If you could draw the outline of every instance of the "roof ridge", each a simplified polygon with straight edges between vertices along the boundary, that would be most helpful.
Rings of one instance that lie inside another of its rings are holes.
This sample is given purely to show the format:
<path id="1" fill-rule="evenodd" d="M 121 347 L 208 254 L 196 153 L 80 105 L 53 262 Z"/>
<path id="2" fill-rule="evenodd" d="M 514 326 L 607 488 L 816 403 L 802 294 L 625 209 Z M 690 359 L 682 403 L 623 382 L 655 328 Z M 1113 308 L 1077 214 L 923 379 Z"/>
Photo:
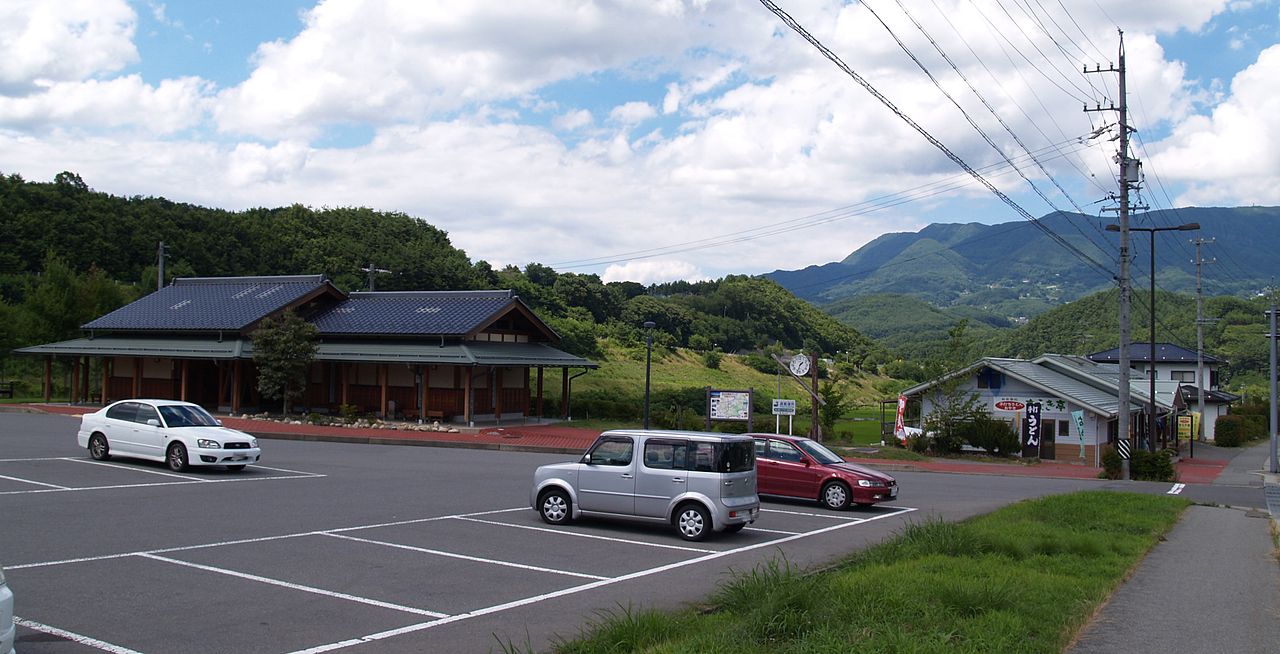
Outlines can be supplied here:
<path id="1" fill-rule="evenodd" d="M 392 299 L 401 298 L 405 299 L 422 298 L 463 297 L 483 297 L 506 298 L 515 297 L 511 289 L 502 289 L 500 290 L 460 290 L 438 291 L 365 291 L 351 292 L 348 299 Z"/>
<path id="2" fill-rule="evenodd" d="M 324 275 L 318 274 L 314 275 L 294 275 L 260 276 L 222 277 L 201 277 L 175 278 L 170 285 L 205 285 L 251 283 L 313 283 L 318 284 L 326 281 Z"/>

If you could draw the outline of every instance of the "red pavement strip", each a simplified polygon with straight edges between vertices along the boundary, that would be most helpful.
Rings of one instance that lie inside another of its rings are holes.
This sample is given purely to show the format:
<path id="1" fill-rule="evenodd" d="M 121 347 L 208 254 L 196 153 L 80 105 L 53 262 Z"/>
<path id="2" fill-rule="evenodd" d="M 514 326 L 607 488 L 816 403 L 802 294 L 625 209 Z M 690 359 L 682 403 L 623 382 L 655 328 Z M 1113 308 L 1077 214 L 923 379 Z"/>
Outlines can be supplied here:
<path id="1" fill-rule="evenodd" d="M 263 438 L 274 439 L 447 447 L 576 454 L 586 450 L 599 434 L 599 430 L 555 425 L 526 425 L 498 426 L 446 432 L 342 427 L 285 423 L 233 417 L 221 417 L 226 426 Z M 1090 466 L 1043 461 L 1033 464 L 1008 463 L 1004 464 L 941 460 L 911 461 L 851 458 L 853 462 L 887 470 L 922 471 L 1013 476 L 1088 479 L 1098 478 L 1102 469 Z M 1181 483 L 1211 484 L 1226 467 L 1228 461 L 1185 458 L 1174 464 Z M 96 407 L 44 404 L 19 405 L 31 410 L 66 415 L 79 415 L 93 411 Z"/>

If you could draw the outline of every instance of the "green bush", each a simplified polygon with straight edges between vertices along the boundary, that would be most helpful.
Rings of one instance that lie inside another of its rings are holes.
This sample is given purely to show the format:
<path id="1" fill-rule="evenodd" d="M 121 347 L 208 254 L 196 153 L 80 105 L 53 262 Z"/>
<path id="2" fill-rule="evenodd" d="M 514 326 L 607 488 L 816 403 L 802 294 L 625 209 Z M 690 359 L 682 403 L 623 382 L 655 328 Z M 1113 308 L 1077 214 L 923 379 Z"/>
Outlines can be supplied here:
<path id="1" fill-rule="evenodd" d="M 1009 423 L 1002 420 L 980 416 L 963 428 L 961 432 L 966 434 L 967 441 L 971 446 L 981 448 L 991 455 L 1006 457 L 1020 450 L 1021 444 L 1020 437 Z"/>
<path id="2" fill-rule="evenodd" d="M 1215 445 L 1222 447 L 1239 447 L 1247 440 L 1246 433 L 1247 426 L 1245 417 L 1240 415 L 1225 415 L 1218 418 L 1215 424 Z"/>
<path id="3" fill-rule="evenodd" d="M 1131 479 L 1138 480 L 1174 482 L 1177 478 L 1173 465 L 1173 451 L 1167 449 L 1153 453 L 1142 450 L 1134 450 L 1130 465 Z"/>
<path id="4" fill-rule="evenodd" d="M 703 362 L 706 367 L 710 369 L 719 369 L 724 354 L 717 350 L 709 350 L 703 353 Z"/>
<path id="5" fill-rule="evenodd" d="M 1108 479 L 1117 480 L 1122 477 L 1122 468 L 1123 462 L 1117 450 L 1111 445 L 1107 445 L 1103 447 L 1101 458 L 1104 471 L 1104 476 Z"/>

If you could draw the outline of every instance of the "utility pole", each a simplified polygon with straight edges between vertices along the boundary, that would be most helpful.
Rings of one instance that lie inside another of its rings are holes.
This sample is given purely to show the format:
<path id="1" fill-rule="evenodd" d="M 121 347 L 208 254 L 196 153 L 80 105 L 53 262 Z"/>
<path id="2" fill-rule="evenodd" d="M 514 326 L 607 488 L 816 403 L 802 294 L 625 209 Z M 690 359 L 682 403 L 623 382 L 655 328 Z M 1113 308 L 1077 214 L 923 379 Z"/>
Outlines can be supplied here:
<path id="1" fill-rule="evenodd" d="M 1270 439 L 1270 473 L 1275 474 L 1280 473 L 1280 455 L 1277 450 L 1277 341 L 1280 337 L 1277 333 L 1277 307 L 1274 299 L 1275 293 L 1273 288 L 1273 299 L 1270 311 L 1268 311 L 1270 322 L 1270 331 L 1268 335 L 1270 339 Z"/>
<path id="2" fill-rule="evenodd" d="M 368 274 L 368 292 L 375 292 L 375 273 L 388 273 L 392 271 L 385 269 L 376 268 L 373 262 L 370 262 L 368 266 L 360 269 Z"/>
<path id="3" fill-rule="evenodd" d="M 158 275 L 157 290 L 162 289 L 165 285 L 165 259 L 167 253 L 165 243 L 161 240 L 158 245 L 157 257 L 158 259 Z"/>
<path id="4" fill-rule="evenodd" d="M 1193 262 L 1196 266 L 1196 290 L 1197 312 L 1196 316 L 1197 334 L 1197 362 L 1196 385 L 1197 389 L 1199 418 L 1196 431 L 1192 436 L 1189 444 L 1190 450 L 1190 458 L 1194 458 L 1194 442 L 1198 439 L 1204 439 L 1205 405 L 1204 395 L 1210 385 L 1204 376 L 1203 361 L 1204 340 L 1203 333 L 1204 325 L 1213 321 L 1205 321 L 1203 314 L 1202 289 L 1202 281 L 1201 270 L 1204 263 L 1216 263 L 1216 259 L 1205 260 L 1201 255 L 1201 247 L 1206 244 L 1212 244 L 1214 239 L 1199 238 L 1192 241 L 1196 248 L 1196 258 Z"/>
<path id="5" fill-rule="evenodd" d="M 1129 137 L 1130 129 L 1127 119 L 1127 103 L 1125 57 L 1122 30 L 1119 30 L 1120 42 L 1118 53 L 1118 67 L 1101 68 L 1098 64 L 1093 71 L 1084 66 L 1084 73 L 1114 72 L 1118 74 L 1119 85 L 1119 106 L 1103 107 L 1097 104 L 1094 108 L 1084 107 L 1084 112 L 1118 111 L 1119 123 L 1119 152 L 1117 158 L 1119 165 L 1119 196 L 1120 268 L 1118 281 L 1120 286 L 1119 309 L 1119 356 L 1118 411 L 1117 422 L 1119 439 L 1127 442 L 1129 453 L 1134 450 L 1130 422 L 1130 308 L 1129 197 L 1129 189 L 1137 187 L 1140 176 L 1140 161 L 1129 158 Z M 1130 480 L 1130 463 L 1128 457 L 1122 457 L 1122 479 Z"/>

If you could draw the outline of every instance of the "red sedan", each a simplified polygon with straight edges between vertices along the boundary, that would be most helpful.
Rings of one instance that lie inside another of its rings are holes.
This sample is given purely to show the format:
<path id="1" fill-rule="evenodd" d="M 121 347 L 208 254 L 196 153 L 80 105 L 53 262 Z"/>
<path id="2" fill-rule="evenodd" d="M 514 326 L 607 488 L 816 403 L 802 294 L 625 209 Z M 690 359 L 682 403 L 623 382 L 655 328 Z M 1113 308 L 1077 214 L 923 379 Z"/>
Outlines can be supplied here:
<path id="1" fill-rule="evenodd" d="M 848 462 L 821 444 L 808 438 L 768 434 L 752 434 L 755 442 L 758 494 L 817 500 L 829 508 L 839 510 L 854 504 L 863 507 L 896 499 L 899 489 L 894 478 L 881 472 Z"/>

